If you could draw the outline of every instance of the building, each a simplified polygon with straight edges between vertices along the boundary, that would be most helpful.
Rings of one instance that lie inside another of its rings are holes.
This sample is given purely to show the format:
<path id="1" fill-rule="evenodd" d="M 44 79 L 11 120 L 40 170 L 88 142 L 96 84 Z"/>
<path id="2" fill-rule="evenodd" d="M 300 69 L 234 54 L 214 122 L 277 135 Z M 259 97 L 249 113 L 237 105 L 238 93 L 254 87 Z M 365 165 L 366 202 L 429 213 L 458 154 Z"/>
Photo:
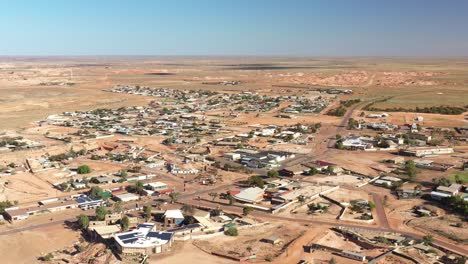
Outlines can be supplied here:
<path id="1" fill-rule="evenodd" d="M 275 236 L 271 236 L 271 237 L 261 239 L 261 242 L 267 243 L 269 244 L 276 245 L 282 242 L 283 241 L 279 238 Z"/>
<path id="2" fill-rule="evenodd" d="M 174 225 L 179 225 L 183 223 L 185 219 L 181 210 L 175 209 L 173 210 L 167 210 L 164 214 L 164 222 L 166 226 L 176 224 Z"/>
<path id="3" fill-rule="evenodd" d="M 114 198 L 118 201 L 124 202 L 135 201 L 139 199 L 139 196 L 135 194 L 131 193 L 125 193 L 123 194 L 115 195 Z"/>
<path id="4" fill-rule="evenodd" d="M 462 185 L 460 184 L 451 184 L 451 185 L 447 187 L 445 186 L 438 186 L 436 190 L 431 192 L 431 197 L 436 200 L 441 200 L 444 198 L 452 196 L 457 195 L 462 187 Z"/>
<path id="5" fill-rule="evenodd" d="M 401 182 L 403 181 L 399 178 L 388 176 L 383 176 L 385 177 L 381 177 L 373 182 L 375 185 L 382 186 L 389 188 L 393 186 L 396 183 Z"/>
<path id="6" fill-rule="evenodd" d="M 5 209 L 5 219 L 11 221 L 22 220 L 28 218 L 29 216 L 42 214 L 43 213 L 55 212 L 67 209 L 76 208 L 79 206 L 75 200 L 57 200 L 53 199 L 45 200 L 37 206 L 33 206 L 25 208 L 21 208 L 15 207 Z"/>
<path id="7" fill-rule="evenodd" d="M 421 140 L 426 142 L 431 141 L 432 137 L 431 135 L 428 135 L 420 133 L 409 133 L 408 136 L 409 139 L 417 140 Z"/>
<path id="8" fill-rule="evenodd" d="M 334 166 L 335 164 L 324 161 L 318 160 L 312 162 L 304 164 L 306 166 L 310 168 L 315 168 L 320 171 L 324 171 L 325 170 L 330 166 Z"/>
<path id="9" fill-rule="evenodd" d="M 122 254 L 126 255 L 143 254 L 147 255 L 156 254 L 160 253 L 165 252 L 170 249 L 174 240 L 174 233 L 168 232 L 156 231 L 156 227 L 154 223 L 144 223 L 139 225 L 138 225 L 137 229 L 128 232 L 120 233 L 114 235 L 114 239 L 116 243 L 117 250 Z"/>
<path id="10" fill-rule="evenodd" d="M 454 152 L 453 148 L 440 148 L 434 147 L 436 148 L 420 147 L 412 147 L 414 148 L 400 149 L 399 153 L 402 155 L 411 156 L 421 157 L 433 155 L 448 154 L 450 154 Z"/>
<path id="11" fill-rule="evenodd" d="M 252 187 L 241 190 L 238 194 L 234 195 L 234 198 L 239 201 L 253 204 L 259 202 L 263 200 L 264 190 L 258 187 Z"/>
<path id="12" fill-rule="evenodd" d="M 241 156 L 239 153 L 225 153 L 223 156 L 224 158 L 235 161 L 240 160 Z"/>
<path id="13" fill-rule="evenodd" d="M 104 201 L 101 199 L 93 199 L 85 195 L 81 195 L 75 199 L 78 204 L 78 207 L 83 210 L 94 209 L 104 204 Z"/>
<path id="14" fill-rule="evenodd" d="M 298 164 L 300 165 L 297 165 L 286 167 L 283 169 L 279 171 L 280 175 L 292 177 L 295 175 L 296 175 L 306 174 L 310 169 L 308 167 Z"/>
<path id="15" fill-rule="evenodd" d="M 110 213 L 105 215 L 105 221 L 107 225 L 114 224 L 120 221 L 122 217 L 122 214 L 120 213 Z"/>
<path id="16" fill-rule="evenodd" d="M 396 191 L 399 199 L 406 199 L 417 198 L 421 197 L 422 194 L 420 190 L 410 189 L 397 189 Z"/>
<path id="17" fill-rule="evenodd" d="M 363 255 L 359 253 L 351 251 L 345 250 L 343 250 L 340 255 L 344 257 L 356 260 L 363 262 L 366 260 L 366 256 Z"/>
<path id="18" fill-rule="evenodd" d="M 287 159 L 294 158 L 295 154 L 287 152 L 277 151 L 260 151 L 248 149 L 240 149 L 235 151 L 241 155 L 240 161 L 242 164 L 252 168 L 273 167 L 279 166 L 281 162 Z"/>
<path id="19" fill-rule="evenodd" d="M 121 225 L 96 225 L 92 226 L 90 225 L 88 229 L 89 231 L 93 233 L 95 237 L 99 237 L 103 239 L 107 239 L 111 238 L 116 234 L 121 231 L 120 226 Z"/>
<path id="20" fill-rule="evenodd" d="M 430 160 L 426 160 L 418 159 L 419 160 L 414 160 L 415 164 L 416 167 L 426 169 L 434 170 L 438 171 L 442 171 L 444 172 L 453 167 L 455 166 L 452 164 L 442 163 L 438 163 Z"/>
<path id="21" fill-rule="evenodd" d="M 168 185 L 162 182 L 151 182 L 153 183 L 148 183 L 144 185 L 144 188 L 149 190 L 154 191 L 161 192 L 169 189 Z"/>
<path id="22" fill-rule="evenodd" d="M 360 136 L 352 136 L 348 138 L 347 138 L 344 140 L 342 142 L 344 148 L 355 150 L 362 150 L 369 149 L 373 148 L 373 145 L 366 139 Z"/>

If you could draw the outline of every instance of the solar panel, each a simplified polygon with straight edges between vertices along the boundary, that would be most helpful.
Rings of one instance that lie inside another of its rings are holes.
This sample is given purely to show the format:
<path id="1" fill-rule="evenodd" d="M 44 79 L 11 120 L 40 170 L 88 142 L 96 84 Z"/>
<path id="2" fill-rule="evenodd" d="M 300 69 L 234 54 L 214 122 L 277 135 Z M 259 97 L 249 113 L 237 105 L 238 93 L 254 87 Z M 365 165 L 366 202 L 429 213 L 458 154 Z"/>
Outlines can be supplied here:
<path id="1" fill-rule="evenodd" d="M 118 237 L 120 240 L 124 240 L 135 237 L 137 233 L 136 232 L 132 232 L 132 233 L 122 235 L 118 235 Z"/>
<path id="2" fill-rule="evenodd" d="M 168 232 L 149 232 L 147 236 L 149 237 L 161 239 L 159 240 L 170 240 L 172 238 L 173 234 L 174 233 Z"/>

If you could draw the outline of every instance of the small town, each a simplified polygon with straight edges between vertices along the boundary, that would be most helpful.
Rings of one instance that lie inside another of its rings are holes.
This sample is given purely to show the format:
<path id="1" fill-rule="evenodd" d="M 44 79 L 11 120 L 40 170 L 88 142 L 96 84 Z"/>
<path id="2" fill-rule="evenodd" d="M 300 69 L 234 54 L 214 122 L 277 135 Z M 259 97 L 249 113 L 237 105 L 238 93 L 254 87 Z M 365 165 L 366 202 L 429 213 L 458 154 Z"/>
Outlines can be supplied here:
<path id="1" fill-rule="evenodd" d="M 392 123 L 392 113 L 379 113 L 347 108 L 368 103 L 348 92 L 345 99 L 335 94 L 325 96 L 320 92 L 310 91 L 300 96 L 286 93 L 276 97 L 249 92 L 229 93 L 119 85 L 105 91 L 159 98 L 145 106 L 131 106 L 114 109 L 102 108 L 86 111 L 56 113 L 35 122 L 26 135 L 11 134 L 2 136 L 2 175 L 4 190 L 16 199 L 2 201 L 1 206 L 3 225 L 25 225 L 29 221 L 43 221 L 45 225 L 56 222 L 62 213 L 72 217 L 63 222 L 67 227 L 81 232 L 79 242 L 61 251 L 49 252 L 39 257 L 39 261 L 88 262 L 93 259 L 105 262 L 115 259 L 127 263 L 144 263 L 152 258 L 177 252 L 187 242 L 202 251 L 227 261 L 290 261 L 285 252 L 294 250 L 313 257 L 364 263 L 382 263 L 399 259 L 420 263 L 433 262 L 456 263 L 464 257 L 465 249 L 423 233 L 433 232 L 456 243 L 466 242 L 466 209 L 468 194 L 466 188 L 468 165 L 464 151 L 458 149 L 468 138 L 463 127 L 433 127 L 424 125 L 424 116 L 416 115 L 405 123 Z M 35 185 L 37 181 L 49 186 L 50 192 L 25 195 L 15 192 L 18 184 Z M 336 128 L 321 122 L 319 116 L 345 116 Z M 370 164 L 366 160 L 346 159 L 347 155 L 376 156 Z M 15 158 L 21 151 L 27 156 L 24 160 Z M 421 184 L 422 178 L 434 177 L 427 184 Z M 398 224 L 408 227 L 399 231 Z"/>
<path id="2" fill-rule="evenodd" d="M 0 217 L 0 264 L 270 264 L 468 264 L 468 1 L 423 1 L 243 0 L 227 1 L 155 0 L 47 1 L 0 1 Z"/>

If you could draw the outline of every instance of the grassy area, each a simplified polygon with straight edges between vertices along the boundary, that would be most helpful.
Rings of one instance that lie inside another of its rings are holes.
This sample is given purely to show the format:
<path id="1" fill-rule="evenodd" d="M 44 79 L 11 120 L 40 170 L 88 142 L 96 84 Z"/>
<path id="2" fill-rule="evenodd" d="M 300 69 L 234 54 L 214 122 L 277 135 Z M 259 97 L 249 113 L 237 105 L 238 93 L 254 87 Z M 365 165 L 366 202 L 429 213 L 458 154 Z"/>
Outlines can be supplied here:
<path id="1" fill-rule="evenodd" d="M 449 178 L 451 182 L 455 182 L 455 178 L 457 174 L 458 176 L 462 182 L 463 183 L 468 183 L 468 172 L 456 172 L 458 173 L 453 173 L 448 176 L 448 178 Z"/>

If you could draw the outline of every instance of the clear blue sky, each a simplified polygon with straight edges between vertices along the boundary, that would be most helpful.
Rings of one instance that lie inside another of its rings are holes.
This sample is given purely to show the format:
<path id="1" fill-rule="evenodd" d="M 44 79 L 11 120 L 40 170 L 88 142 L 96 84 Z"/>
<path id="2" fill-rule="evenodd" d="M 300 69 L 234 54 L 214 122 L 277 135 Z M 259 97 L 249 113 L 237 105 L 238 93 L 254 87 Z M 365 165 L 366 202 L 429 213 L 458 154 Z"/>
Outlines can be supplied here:
<path id="1" fill-rule="evenodd" d="M 225 0 L 73 0 L 0 0 L 0 55 L 283 55 L 306 56 L 468 56 L 468 1 L 460 0 Z"/>

